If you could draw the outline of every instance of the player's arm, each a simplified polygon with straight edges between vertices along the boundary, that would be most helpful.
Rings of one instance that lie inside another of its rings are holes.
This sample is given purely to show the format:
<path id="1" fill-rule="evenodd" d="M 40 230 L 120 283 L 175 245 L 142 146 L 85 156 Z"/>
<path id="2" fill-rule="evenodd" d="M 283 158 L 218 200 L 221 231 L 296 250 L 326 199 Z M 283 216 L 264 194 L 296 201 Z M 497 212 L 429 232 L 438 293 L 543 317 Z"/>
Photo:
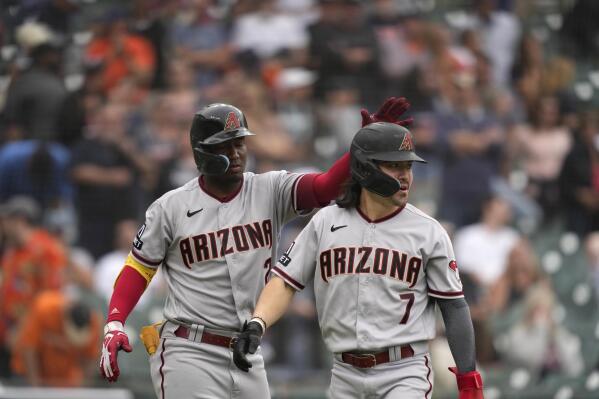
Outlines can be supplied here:
<path id="1" fill-rule="evenodd" d="M 475 348 L 474 331 L 468 305 L 464 297 L 453 299 L 445 299 L 437 298 L 437 303 L 440 309 L 444 321 L 446 334 L 451 353 L 458 368 L 450 366 L 450 370 L 456 375 L 460 399 L 483 399 L 483 393 L 482 389 L 483 385 L 481 376 L 475 369 Z"/>
<path id="2" fill-rule="evenodd" d="M 157 270 L 146 266 L 142 264 L 130 254 L 125 261 L 125 265 L 121 271 L 115 282 L 113 293 L 109 304 L 107 322 L 117 321 L 124 324 L 127 318 L 141 297 Z"/>
<path id="3" fill-rule="evenodd" d="M 463 373 L 475 370 L 475 346 L 473 325 L 470 315 L 468 304 L 464 298 L 450 299 L 445 299 L 437 298 L 437 303 L 440 309 L 444 323 L 449 346 L 457 366 L 458 372 Z"/>
<path id="4" fill-rule="evenodd" d="M 297 192 L 297 206 L 298 210 L 306 210 L 325 206 L 337 197 L 341 189 L 342 184 L 350 177 L 350 158 L 349 153 L 346 153 L 334 163 L 329 170 L 323 173 L 315 173 L 305 174 L 298 183 Z M 362 121 L 362 127 L 375 122 L 386 122 L 395 123 L 404 126 L 409 126 L 412 122 L 412 118 L 400 120 L 399 118 L 406 112 L 410 105 L 408 101 L 403 97 L 398 98 L 394 97 L 390 97 L 383 104 L 379 110 L 375 113 L 371 114 L 365 109 L 361 109 Z"/>
<path id="5" fill-rule="evenodd" d="M 450 349 L 457 366 L 449 368 L 456 376 L 459 395 L 459 399 L 483 399 L 483 384 L 481 376 L 475 369 L 475 350 L 474 331 L 468 305 L 464 298 L 463 291 L 452 243 L 447 232 L 437 223 L 431 235 L 431 243 L 434 243 L 430 250 L 430 255 L 426 265 L 426 277 L 429 298 L 435 298 L 440 309 L 446 329 L 446 334 Z"/>
<path id="6" fill-rule="evenodd" d="M 296 290 L 284 282 L 284 280 L 277 276 L 273 276 L 262 292 L 258 300 L 254 313 L 254 317 L 262 320 L 265 324 L 264 329 L 272 325 L 282 317 L 292 300 Z"/>
<path id="7" fill-rule="evenodd" d="M 143 265 L 129 254 L 124 266 L 115 282 L 114 290 L 109 303 L 107 322 L 104 328 L 104 338 L 100 363 L 100 368 L 102 376 L 112 383 L 118 379 L 120 372 L 117 360 L 117 355 L 119 350 L 123 350 L 130 353 L 132 349 L 129 343 L 128 338 L 124 330 L 124 324 L 128 316 L 138 302 L 152 278 L 156 274 L 156 270 Z"/>

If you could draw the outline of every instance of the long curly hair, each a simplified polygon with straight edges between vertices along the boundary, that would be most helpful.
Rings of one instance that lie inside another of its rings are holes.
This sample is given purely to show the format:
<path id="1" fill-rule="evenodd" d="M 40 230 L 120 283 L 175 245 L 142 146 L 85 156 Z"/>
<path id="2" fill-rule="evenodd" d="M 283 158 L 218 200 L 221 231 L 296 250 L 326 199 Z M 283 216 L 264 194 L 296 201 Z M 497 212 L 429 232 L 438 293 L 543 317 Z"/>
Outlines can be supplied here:
<path id="1" fill-rule="evenodd" d="M 342 185 L 342 192 L 340 196 L 336 199 L 336 203 L 339 207 L 344 208 L 357 208 L 359 205 L 362 186 L 352 177 Z"/>

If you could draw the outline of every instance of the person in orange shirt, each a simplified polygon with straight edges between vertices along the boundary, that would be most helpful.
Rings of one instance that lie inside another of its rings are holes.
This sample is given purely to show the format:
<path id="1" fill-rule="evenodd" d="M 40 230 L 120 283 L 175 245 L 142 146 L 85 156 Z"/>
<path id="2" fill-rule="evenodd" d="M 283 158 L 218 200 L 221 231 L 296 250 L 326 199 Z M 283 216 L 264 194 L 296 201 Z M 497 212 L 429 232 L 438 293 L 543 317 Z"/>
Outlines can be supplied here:
<path id="1" fill-rule="evenodd" d="M 72 387 L 83 386 L 87 378 L 95 374 L 96 366 L 95 360 L 99 354 L 100 334 L 100 315 L 81 302 L 69 298 L 60 291 L 46 291 L 37 296 L 29 313 L 25 317 L 16 337 L 12 365 L 15 374 L 24 376 L 29 384 L 33 386 L 65 386 Z"/>
<path id="2" fill-rule="evenodd" d="M 95 36 L 87 46 L 85 56 L 88 62 L 100 62 L 103 66 L 103 82 L 105 91 L 108 92 L 127 78 L 132 80 L 135 86 L 142 88 L 147 88 L 152 80 L 156 62 L 154 51 L 149 41 L 140 36 L 129 33 L 126 20 L 118 11 L 112 11 L 105 16 L 104 23 L 98 26 Z"/>
<path id="3" fill-rule="evenodd" d="M 64 272 L 67 261 L 64 247 L 59 240 L 43 229 L 36 227 L 35 222 L 39 216 L 40 211 L 35 201 L 28 197 L 18 196 L 12 198 L 0 206 L 0 217 L 3 234 L 6 240 L 6 248 L 0 259 L 0 345 L 2 355 L 0 361 L 5 365 L 10 355 L 10 349 L 14 334 L 18 325 L 32 303 L 36 294 L 43 290 L 52 289 L 59 289 L 63 286 Z"/>

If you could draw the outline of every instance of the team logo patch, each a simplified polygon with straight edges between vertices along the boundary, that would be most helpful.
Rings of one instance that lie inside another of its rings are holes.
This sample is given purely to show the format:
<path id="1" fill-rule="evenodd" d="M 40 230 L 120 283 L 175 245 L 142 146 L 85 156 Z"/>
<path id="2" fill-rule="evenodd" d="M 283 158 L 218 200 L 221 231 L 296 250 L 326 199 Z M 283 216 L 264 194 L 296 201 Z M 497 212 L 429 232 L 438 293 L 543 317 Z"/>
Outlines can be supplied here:
<path id="1" fill-rule="evenodd" d="M 228 113 L 225 125 L 225 130 L 231 129 L 235 129 L 240 127 L 240 122 L 237 116 L 234 112 L 230 112 Z"/>
<path id="2" fill-rule="evenodd" d="M 455 272 L 458 280 L 461 281 L 459 274 L 458 265 L 457 267 L 457 262 L 454 260 L 453 260 L 449 262 L 449 268 Z"/>
<path id="3" fill-rule="evenodd" d="M 143 242 L 141 239 L 146 227 L 146 226 L 145 222 L 141 227 L 137 233 L 135 238 L 133 242 L 133 246 L 138 250 L 141 250 L 143 246 Z"/>
<path id="4" fill-rule="evenodd" d="M 289 263 L 290 263 L 291 259 L 289 256 L 290 253 L 292 249 L 295 244 L 295 242 L 292 242 L 290 246 L 282 256 L 280 257 L 278 262 L 284 266 L 286 267 Z"/>
<path id="5" fill-rule="evenodd" d="M 449 268 L 456 272 L 458 271 L 457 261 L 453 260 L 449 262 Z"/>
<path id="6" fill-rule="evenodd" d="M 408 131 L 406 133 L 399 148 L 399 151 L 413 151 L 414 147 L 411 135 Z"/>

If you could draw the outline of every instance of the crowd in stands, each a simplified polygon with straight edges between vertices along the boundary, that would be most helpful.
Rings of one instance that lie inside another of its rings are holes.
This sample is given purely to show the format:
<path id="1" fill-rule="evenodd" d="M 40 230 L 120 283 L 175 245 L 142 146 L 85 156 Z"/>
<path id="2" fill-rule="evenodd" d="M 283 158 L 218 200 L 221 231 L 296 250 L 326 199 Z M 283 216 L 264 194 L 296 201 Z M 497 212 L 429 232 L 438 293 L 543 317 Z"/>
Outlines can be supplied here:
<path id="1" fill-rule="evenodd" d="M 444 223 L 453 240 L 464 287 L 475 324 L 478 360 L 482 370 L 499 365 L 521 366 L 540 378 L 555 373 L 577 376 L 587 370 L 581 347 L 570 345 L 574 333 L 554 313 L 560 299 L 533 240 L 539 233 L 556 228 L 574 234 L 586 256 L 593 299 L 599 296 L 599 108 L 599 70 L 583 69 L 599 63 L 599 2 L 578 0 L 552 10 L 540 24 L 535 18 L 549 2 L 508 0 L 420 1 L 400 0 L 135 0 L 127 1 L 3 0 L 0 14 L 0 379 L 17 384 L 77 386 L 101 385 L 95 365 L 100 347 L 99 332 L 110 292 L 148 205 L 158 197 L 198 175 L 189 143 L 189 129 L 194 112 L 213 102 L 232 103 L 243 111 L 255 136 L 249 139 L 249 171 L 321 169 L 343 154 L 360 125 L 360 108 L 375 110 L 388 96 L 405 96 L 410 102 L 416 148 L 429 164 L 415 166 L 411 202 Z M 272 374 L 290 379 L 304 371 L 327 368 L 310 295 L 297 297 L 289 316 L 268 334 L 269 363 L 283 365 Z M 157 279 L 141 301 L 163 299 L 165 289 Z M 306 221 L 305 217 L 289 226 L 281 239 L 289 242 Z M 497 322 L 515 309 L 519 309 L 499 339 Z M 91 294 L 102 299 L 94 305 L 84 299 Z M 580 84 L 580 73 L 589 73 L 588 83 Z M 286 339 L 306 344 L 286 346 Z"/>

